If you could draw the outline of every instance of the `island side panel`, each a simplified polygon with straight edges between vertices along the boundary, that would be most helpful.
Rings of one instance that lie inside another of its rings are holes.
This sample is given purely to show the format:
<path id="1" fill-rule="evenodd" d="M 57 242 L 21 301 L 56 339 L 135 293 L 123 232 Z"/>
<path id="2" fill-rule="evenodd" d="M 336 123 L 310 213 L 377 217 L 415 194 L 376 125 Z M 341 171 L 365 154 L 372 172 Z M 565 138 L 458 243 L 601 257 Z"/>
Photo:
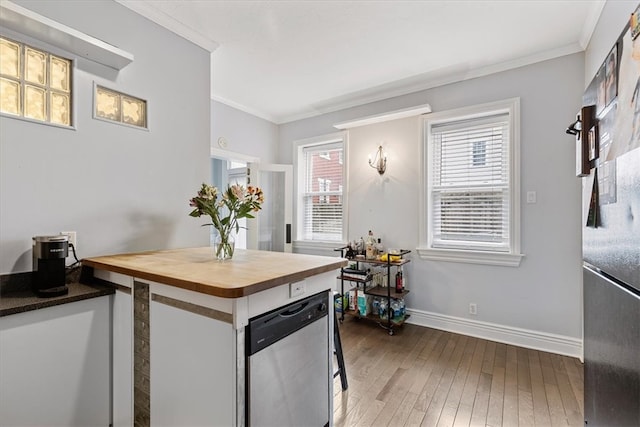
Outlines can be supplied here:
<path id="1" fill-rule="evenodd" d="M 219 319 L 218 313 L 212 309 L 195 305 L 183 305 L 178 301 L 155 294 L 152 287 L 150 319 L 151 337 L 151 424 L 160 426 L 165 425 L 208 425 L 229 426 L 234 425 L 235 376 L 234 361 L 235 332 L 231 323 Z"/>
<path id="2" fill-rule="evenodd" d="M 123 286 L 117 286 L 113 298 L 112 315 L 112 406 L 113 427 L 132 427 L 133 421 L 133 311 L 132 288 Z"/>
<path id="3" fill-rule="evenodd" d="M 133 376 L 134 368 L 133 345 L 134 333 L 133 318 L 134 314 L 133 293 L 133 277 L 104 270 L 94 270 L 94 277 L 111 284 L 115 287 L 116 291 L 112 298 L 111 315 L 112 324 L 111 328 L 112 338 L 111 354 L 112 366 L 112 394 L 111 398 L 112 406 L 112 421 L 114 427 L 132 427 L 134 418 L 133 393 Z"/>

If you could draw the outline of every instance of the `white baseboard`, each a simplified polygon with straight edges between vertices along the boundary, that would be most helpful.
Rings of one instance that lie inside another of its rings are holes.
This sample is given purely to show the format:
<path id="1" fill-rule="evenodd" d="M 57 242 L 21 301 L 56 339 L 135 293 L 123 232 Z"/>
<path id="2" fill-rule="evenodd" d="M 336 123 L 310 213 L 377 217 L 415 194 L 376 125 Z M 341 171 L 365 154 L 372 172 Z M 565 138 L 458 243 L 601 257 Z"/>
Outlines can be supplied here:
<path id="1" fill-rule="evenodd" d="M 412 309 L 406 309 L 411 316 L 407 321 L 408 323 L 475 337 L 517 346 L 578 358 L 583 362 L 583 346 L 582 340 L 576 338 L 490 323 Z"/>

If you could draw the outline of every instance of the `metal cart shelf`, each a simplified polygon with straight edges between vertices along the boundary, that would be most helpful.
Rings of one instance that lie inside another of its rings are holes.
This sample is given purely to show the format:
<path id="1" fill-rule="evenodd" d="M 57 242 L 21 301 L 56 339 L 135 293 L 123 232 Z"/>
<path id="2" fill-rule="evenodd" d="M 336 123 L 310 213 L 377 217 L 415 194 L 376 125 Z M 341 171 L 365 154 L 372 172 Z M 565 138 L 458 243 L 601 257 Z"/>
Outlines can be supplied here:
<path id="1" fill-rule="evenodd" d="M 361 319 L 365 319 L 377 322 L 382 327 L 388 331 L 389 335 L 394 335 L 394 327 L 401 326 L 411 315 L 405 314 L 404 318 L 400 320 L 396 319 L 394 320 L 390 309 L 392 300 L 402 298 L 410 292 L 406 289 L 401 292 L 396 292 L 396 290 L 391 284 L 391 273 L 393 267 L 397 268 L 406 264 L 411 261 L 403 257 L 411 252 L 410 250 L 401 250 L 397 253 L 391 254 L 386 261 L 377 259 L 347 258 L 351 261 L 356 263 L 356 269 L 359 269 L 361 264 L 386 267 L 387 286 L 372 285 L 373 280 L 371 276 L 367 275 L 363 278 L 358 278 L 350 276 L 345 276 L 344 269 L 341 269 L 341 274 L 337 277 L 341 282 L 341 294 L 342 309 L 340 317 L 341 322 L 344 320 L 345 314 Z M 361 315 L 357 310 L 349 310 L 344 300 L 345 290 L 345 282 L 356 283 L 356 288 L 366 294 L 386 298 L 388 310 L 388 314 L 386 319 L 382 319 L 376 315 L 368 314 L 365 316 Z M 348 247 L 346 246 L 334 249 L 334 251 L 340 251 L 342 258 Z M 399 256 L 399 260 L 391 261 L 392 256 Z"/>

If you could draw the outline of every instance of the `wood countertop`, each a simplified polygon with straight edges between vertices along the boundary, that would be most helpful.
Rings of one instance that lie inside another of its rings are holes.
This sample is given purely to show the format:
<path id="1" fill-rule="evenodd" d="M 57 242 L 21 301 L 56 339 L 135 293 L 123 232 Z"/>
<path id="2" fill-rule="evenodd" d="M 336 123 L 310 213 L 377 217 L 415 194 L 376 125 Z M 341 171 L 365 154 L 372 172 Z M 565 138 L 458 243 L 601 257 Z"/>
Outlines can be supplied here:
<path id="1" fill-rule="evenodd" d="M 226 298 L 236 298 L 245 296 L 284 284 L 299 281 L 311 276 L 339 269 L 347 265 L 347 260 L 342 258 L 250 250 L 235 249 L 233 259 L 220 262 L 216 259 L 213 248 L 207 247 L 131 253 L 82 259 L 83 266 L 110 271 L 206 294 Z M 333 286 L 328 283 L 328 288 Z"/>

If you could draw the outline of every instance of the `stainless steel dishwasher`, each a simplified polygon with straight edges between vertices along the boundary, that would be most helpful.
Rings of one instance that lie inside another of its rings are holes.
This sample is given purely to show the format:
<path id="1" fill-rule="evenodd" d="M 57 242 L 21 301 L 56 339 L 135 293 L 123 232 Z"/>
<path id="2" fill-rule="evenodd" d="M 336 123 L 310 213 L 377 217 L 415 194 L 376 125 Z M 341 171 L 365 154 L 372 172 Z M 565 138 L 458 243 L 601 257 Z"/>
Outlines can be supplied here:
<path id="1" fill-rule="evenodd" d="M 329 425 L 330 409 L 329 405 L 331 376 L 329 366 L 332 361 L 330 357 L 331 345 L 329 331 L 329 292 L 323 292 L 249 320 L 246 342 L 247 362 L 247 421 L 249 426 L 261 426 L 276 427 L 290 426 L 301 427 L 306 426 L 321 427 Z"/>

